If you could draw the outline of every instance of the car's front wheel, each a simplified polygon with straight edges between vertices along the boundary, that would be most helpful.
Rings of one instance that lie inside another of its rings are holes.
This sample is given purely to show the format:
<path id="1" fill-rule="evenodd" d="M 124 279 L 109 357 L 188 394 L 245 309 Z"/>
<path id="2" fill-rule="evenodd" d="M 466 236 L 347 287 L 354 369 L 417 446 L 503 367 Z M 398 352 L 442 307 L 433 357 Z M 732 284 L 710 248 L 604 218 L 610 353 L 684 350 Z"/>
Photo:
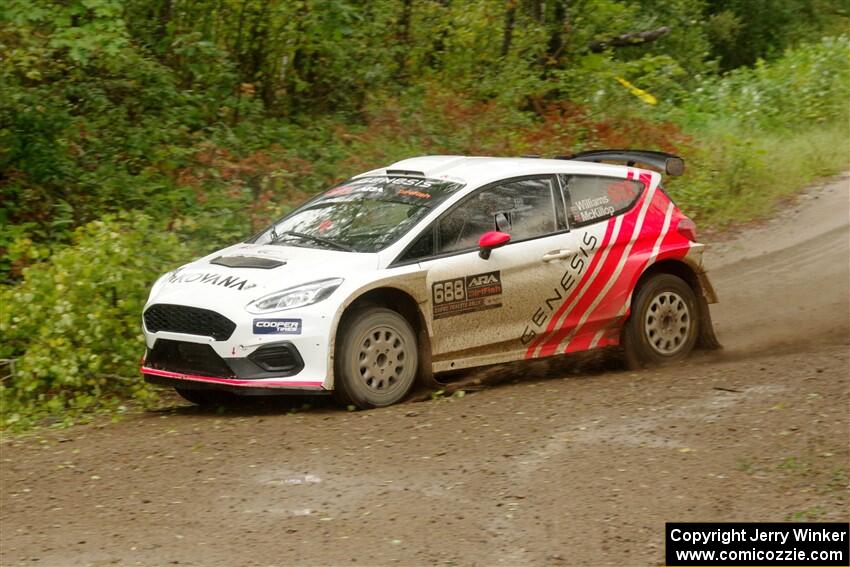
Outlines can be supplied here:
<path id="1" fill-rule="evenodd" d="M 341 403 L 363 409 L 387 406 L 402 400 L 410 391 L 416 379 L 418 362 L 416 335 L 410 323 L 397 312 L 383 308 L 373 307 L 358 310 L 346 316 L 341 326 L 335 356 L 335 370 L 334 391 L 337 398 Z"/>
<path id="2" fill-rule="evenodd" d="M 681 361 L 691 352 L 697 340 L 699 326 L 698 322 L 699 310 L 695 294 L 688 284 L 680 278 L 669 274 L 654 275 L 640 287 L 633 300 L 631 314 L 623 330 L 623 342 L 627 365 L 631 368 L 637 368 Z"/>

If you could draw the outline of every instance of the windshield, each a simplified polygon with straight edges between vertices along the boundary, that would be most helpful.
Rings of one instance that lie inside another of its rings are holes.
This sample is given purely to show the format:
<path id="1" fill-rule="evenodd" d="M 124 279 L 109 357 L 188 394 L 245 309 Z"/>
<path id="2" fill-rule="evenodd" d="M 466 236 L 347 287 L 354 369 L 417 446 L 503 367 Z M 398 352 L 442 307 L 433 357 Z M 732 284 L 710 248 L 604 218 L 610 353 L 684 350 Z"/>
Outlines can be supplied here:
<path id="1" fill-rule="evenodd" d="M 263 244 L 289 245 L 360 252 L 377 252 L 393 243 L 414 226 L 436 206 L 460 188 L 462 184 L 448 181 L 401 176 L 377 176 L 348 180 L 320 195 L 276 222 L 249 242 Z"/>

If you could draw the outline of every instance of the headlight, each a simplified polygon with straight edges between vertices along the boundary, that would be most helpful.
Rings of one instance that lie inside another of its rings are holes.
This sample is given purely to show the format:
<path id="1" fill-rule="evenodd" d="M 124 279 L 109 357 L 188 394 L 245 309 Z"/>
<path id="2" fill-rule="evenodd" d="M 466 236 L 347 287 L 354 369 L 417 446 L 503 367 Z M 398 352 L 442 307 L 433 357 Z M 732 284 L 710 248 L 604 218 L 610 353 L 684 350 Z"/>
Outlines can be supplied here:
<path id="1" fill-rule="evenodd" d="M 286 289 L 264 297 L 248 304 L 246 308 L 250 313 L 262 313 L 285 310 L 310 305 L 326 299 L 345 281 L 340 278 L 333 278 L 314 282 Z"/>

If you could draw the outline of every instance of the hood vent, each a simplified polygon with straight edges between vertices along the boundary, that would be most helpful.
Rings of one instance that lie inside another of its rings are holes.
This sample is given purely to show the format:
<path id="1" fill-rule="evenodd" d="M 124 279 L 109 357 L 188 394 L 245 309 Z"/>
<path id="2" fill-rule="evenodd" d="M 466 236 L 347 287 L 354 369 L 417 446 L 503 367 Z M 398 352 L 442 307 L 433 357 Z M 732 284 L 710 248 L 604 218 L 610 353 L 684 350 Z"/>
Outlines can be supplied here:
<path id="1" fill-rule="evenodd" d="M 219 256 L 209 262 L 212 264 L 220 265 L 232 268 L 247 268 L 270 269 L 285 265 L 287 261 L 281 261 L 268 258 L 264 258 L 244 256 L 228 256 L 230 257 Z"/>

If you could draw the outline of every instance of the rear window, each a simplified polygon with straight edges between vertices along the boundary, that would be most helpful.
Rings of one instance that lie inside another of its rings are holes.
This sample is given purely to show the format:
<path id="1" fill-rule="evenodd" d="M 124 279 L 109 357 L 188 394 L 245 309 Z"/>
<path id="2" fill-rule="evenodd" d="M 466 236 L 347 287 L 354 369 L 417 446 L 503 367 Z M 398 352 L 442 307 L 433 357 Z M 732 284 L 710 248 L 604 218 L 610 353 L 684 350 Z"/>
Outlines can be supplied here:
<path id="1" fill-rule="evenodd" d="M 603 221 L 622 213 L 631 208 L 643 190 L 644 185 L 640 181 L 609 177 L 577 175 L 561 175 L 566 191 L 569 224 L 571 228 L 579 227 Z"/>

